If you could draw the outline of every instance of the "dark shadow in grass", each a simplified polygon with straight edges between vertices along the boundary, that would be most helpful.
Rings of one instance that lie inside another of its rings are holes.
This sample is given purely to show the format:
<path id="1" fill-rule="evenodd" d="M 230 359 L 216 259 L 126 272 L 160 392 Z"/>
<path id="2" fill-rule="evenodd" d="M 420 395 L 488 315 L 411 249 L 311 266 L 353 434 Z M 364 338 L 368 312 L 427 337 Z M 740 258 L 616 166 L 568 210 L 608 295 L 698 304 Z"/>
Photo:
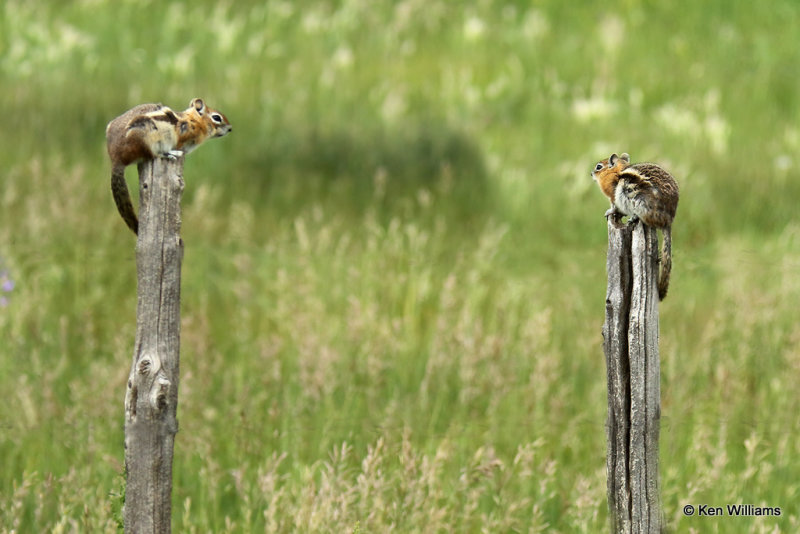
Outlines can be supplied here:
<path id="1" fill-rule="evenodd" d="M 472 216 L 485 212 L 490 203 L 491 195 L 484 158 L 477 144 L 466 132 L 435 120 L 389 127 L 381 125 L 339 124 L 332 126 L 283 127 L 250 159 L 252 175 L 260 178 L 257 195 L 271 204 L 275 203 L 299 207 L 310 202 L 333 202 L 342 208 L 359 212 L 372 207 L 390 214 L 416 204 L 433 206 L 448 216 Z"/>

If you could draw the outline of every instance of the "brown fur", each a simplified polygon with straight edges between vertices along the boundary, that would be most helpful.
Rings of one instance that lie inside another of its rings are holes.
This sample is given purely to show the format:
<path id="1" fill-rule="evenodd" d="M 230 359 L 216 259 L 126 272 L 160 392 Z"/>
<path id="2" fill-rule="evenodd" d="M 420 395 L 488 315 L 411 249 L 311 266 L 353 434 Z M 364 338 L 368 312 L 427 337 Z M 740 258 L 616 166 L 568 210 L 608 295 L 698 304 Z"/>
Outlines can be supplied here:
<path id="1" fill-rule="evenodd" d="M 623 153 L 621 157 L 614 154 L 609 158 L 598 162 L 592 174 L 599 186 L 601 190 L 611 201 L 613 206 L 614 200 L 614 191 L 617 185 L 619 172 L 629 165 L 629 154 Z"/>
<path id="2" fill-rule="evenodd" d="M 138 234 L 138 222 L 125 179 L 125 167 L 144 160 L 159 157 L 176 157 L 193 150 L 208 138 L 224 136 L 232 130 L 227 118 L 218 111 L 207 109 L 202 99 L 194 98 L 188 109 L 182 112 L 176 112 L 161 104 L 143 104 L 132 108 L 110 122 L 106 128 L 107 148 L 112 166 L 111 187 L 113 197 L 122 218 L 134 233 Z"/>
<path id="3" fill-rule="evenodd" d="M 671 227 L 675 217 L 679 198 L 679 188 L 674 178 L 664 169 L 654 163 L 642 163 L 631 165 L 629 155 L 624 153 L 620 156 L 613 154 L 607 159 L 598 162 L 592 172 L 592 176 L 597 182 L 601 190 L 610 200 L 611 208 L 607 211 L 607 215 L 623 214 L 642 221 L 646 225 L 663 230 L 663 239 L 661 261 L 661 268 L 658 284 L 659 297 L 662 301 L 667 294 L 671 271 Z"/>
<path id="4" fill-rule="evenodd" d="M 182 114 L 183 123 L 181 125 L 177 147 L 188 154 L 209 138 L 226 136 L 232 129 L 227 117 L 217 110 L 207 108 L 203 100 L 195 97 L 191 102 L 189 107 Z"/>

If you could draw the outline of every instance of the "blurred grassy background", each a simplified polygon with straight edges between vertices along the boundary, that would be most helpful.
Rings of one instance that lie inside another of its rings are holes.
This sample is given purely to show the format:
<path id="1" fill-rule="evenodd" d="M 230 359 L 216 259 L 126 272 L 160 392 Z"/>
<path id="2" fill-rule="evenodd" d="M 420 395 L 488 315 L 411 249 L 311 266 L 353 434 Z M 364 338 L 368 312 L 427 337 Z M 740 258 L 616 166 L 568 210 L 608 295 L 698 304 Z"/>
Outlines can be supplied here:
<path id="1" fill-rule="evenodd" d="M 0 532 L 115 532 L 121 504 L 123 400 L 135 329 L 135 242 L 111 201 L 104 133 L 106 122 L 137 103 L 158 101 L 182 110 L 195 95 L 227 114 L 235 130 L 188 157 L 185 167 L 182 370 L 174 475 L 173 524 L 176 532 L 593 532 L 605 530 L 605 372 L 600 333 L 604 309 L 607 202 L 588 176 L 593 163 L 614 151 L 628 151 L 635 161 L 657 161 L 674 172 L 683 192 L 674 229 L 674 269 L 670 295 L 661 308 L 662 403 L 661 482 L 666 523 L 675 531 L 744 532 L 797 531 L 800 482 L 797 379 L 800 374 L 800 268 L 798 80 L 800 7 L 795 1 L 617 1 L 598 6 L 578 2 L 485 0 L 466 5 L 442 0 L 261 2 L 7 2 L 0 10 L 0 282 Z M 686 503 L 780 505 L 780 518 L 685 518 L 680 510 Z"/>

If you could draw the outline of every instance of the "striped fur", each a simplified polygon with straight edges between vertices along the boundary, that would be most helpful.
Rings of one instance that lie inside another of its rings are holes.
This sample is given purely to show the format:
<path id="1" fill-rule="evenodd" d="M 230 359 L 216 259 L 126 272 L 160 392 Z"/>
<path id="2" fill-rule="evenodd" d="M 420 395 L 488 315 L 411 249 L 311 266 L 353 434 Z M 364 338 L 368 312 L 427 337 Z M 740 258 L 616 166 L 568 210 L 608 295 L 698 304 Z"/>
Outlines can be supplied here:
<path id="1" fill-rule="evenodd" d="M 671 226 L 675 217 L 679 198 L 679 188 L 673 177 L 664 169 L 654 163 L 642 163 L 631 165 L 629 154 L 612 154 L 608 159 L 598 162 L 591 175 L 597 182 L 601 190 L 610 200 L 611 208 L 606 215 L 620 214 L 630 216 L 633 222 L 640 220 L 647 225 L 662 230 L 663 238 L 662 243 L 661 268 L 658 283 L 659 298 L 663 299 L 667 293 L 671 271 Z"/>
<path id="2" fill-rule="evenodd" d="M 107 147 L 112 166 L 111 186 L 113 198 L 121 216 L 133 233 L 138 233 L 138 222 L 125 179 L 125 167 L 143 160 L 159 157 L 172 158 L 181 156 L 193 150 L 207 139 L 214 137 L 222 137 L 231 131 L 231 126 L 226 117 L 218 111 L 206 108 L 202 99 L 194 98 L 186 111 L 176 112 L 161 104 L 143 104 L 135 107 L 111 121 L 106 128 Z"/>

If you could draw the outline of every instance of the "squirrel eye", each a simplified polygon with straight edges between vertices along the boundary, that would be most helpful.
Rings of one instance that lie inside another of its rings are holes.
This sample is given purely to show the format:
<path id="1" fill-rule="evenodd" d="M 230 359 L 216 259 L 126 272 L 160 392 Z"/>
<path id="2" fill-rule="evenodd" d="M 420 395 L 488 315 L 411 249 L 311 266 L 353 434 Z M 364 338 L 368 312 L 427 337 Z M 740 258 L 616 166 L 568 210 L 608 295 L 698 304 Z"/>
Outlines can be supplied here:
<path id="1" fill-rule="evenodd" d="M 214 122 L 220 123 L 222 122 L 222 118 L 221 115 L 214 113 L 216 114 L 212 114 L 211 117 Z"/>
<path id="2" fill-rule="evenodd" d="M 595 166 L 595 171 L 599 171 L 603 169 L 603 164 L 601 163 L 597 163 L 596 168 Z"/>

